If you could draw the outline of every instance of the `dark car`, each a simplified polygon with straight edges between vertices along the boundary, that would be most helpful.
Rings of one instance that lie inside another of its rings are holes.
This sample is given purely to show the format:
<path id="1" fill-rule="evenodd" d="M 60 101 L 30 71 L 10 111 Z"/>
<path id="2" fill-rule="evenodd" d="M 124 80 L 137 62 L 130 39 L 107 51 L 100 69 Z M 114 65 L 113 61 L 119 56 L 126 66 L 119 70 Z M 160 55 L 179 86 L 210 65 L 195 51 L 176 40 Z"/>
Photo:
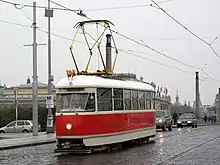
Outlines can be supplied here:
<path id="1" fill-rule="evenodd" d="M 169 131 L 172 131 L 172 116 L 171 116 L 169 111 L 167 110 L 156 110 L 156 128 L 159 129 L 163 129 L 161 130 L 166 131 L 166 127 L 167 129 L 168 127 Z"/>
<path id="2" fill-rule="evenodd" d="M 191 126 L 193 129 L 194 127 L 197 128 L 197 119 L 195 115 L 191 113 L 185 113 L 183 114 L 179 117 L 179 118 L 177 122 L 177 128 L 178 128 L 182 127 L 180 128 L 187 126 L 185 127 L 189 126 L 187 127 Z"/>

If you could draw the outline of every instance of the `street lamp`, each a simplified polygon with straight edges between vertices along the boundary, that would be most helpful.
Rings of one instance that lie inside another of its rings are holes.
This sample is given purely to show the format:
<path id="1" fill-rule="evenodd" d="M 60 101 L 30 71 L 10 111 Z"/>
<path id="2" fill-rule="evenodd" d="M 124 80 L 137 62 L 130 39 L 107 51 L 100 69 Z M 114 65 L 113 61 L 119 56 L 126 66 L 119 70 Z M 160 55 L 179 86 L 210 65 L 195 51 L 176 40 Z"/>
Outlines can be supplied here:
<path id="1" fill-rule="evenodd" d="M 17 123 L 18 114 L 17 110 L 18 104 L 18 97 L 17 99 L 18 92 L 18 88 L 13 88 L 14 93 L 15 97 L 15 113 L 16 113 L 15 117 L 17 119 L 15 119 Z"/>

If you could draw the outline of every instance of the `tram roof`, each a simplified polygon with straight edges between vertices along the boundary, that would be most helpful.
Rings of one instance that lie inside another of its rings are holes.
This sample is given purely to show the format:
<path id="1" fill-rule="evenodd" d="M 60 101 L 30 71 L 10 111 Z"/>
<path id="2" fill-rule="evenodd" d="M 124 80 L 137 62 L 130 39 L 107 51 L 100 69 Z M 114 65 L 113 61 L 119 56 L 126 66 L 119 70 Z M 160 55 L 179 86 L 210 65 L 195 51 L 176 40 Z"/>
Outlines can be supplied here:
<path id="1" fill-rule="evenodd" d="M 80 75 L 78 75 L 68 79 L 67 77 L 66 77 L 62 79 L 56 84 L 56 88 L 81 88 L 92 87 L 99 88 L 97 87 L 104 88 L 120 88 L 133 89 L 142 90 L 155 91 L 153 87 L 149 84 L 141 82 L 136 81 L 124 80 L 118 80 L 109 78 L 105 78 L 96 76 Z"/>

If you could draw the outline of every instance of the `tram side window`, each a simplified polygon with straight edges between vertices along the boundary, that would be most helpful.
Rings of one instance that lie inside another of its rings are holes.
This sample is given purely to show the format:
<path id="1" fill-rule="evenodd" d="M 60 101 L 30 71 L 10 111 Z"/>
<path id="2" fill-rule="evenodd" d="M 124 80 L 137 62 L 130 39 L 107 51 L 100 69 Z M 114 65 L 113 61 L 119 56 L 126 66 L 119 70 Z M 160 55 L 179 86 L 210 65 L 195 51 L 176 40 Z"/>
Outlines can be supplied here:
<path id="1" fill-rule="evenodd" d="M 112 89 L 110 88 L 97 88 L 97 97 L 98 107 L 98 111 L 112 111 Z"/>
<path id="2" fill-rule="evenodd" d="M 129 90 L 125 89 L 124 92 L 125 106 L 125 110 L 131 110 L 131 90 Z"/>
<path id="3" fill-rule="evenodd" d="M 151 93 L 149 92 L 145 92 L 146 108 L 147 110 L 150 109 L 151 109 Z"/>
<path id="4" fill-rule="evenodd" d="M 138 91 L 139 104 L 139 108 L 140 110 L 144 110 L 145 108 L 145 96 L 144 98 L 145 94 L 144 96 L 144 91 Z"/>
<path id="5" fill-rule="evenodd" d="M 137 110 L 138 108 L 138 91 L 134 90 L 132 90 L 132 100 L 133 110 Z"/>
<path id="6" fill-rule="evenodd" d="M 123 89 L 113 89 L 114 99 L 114 110 L 124 110 L 123 101 Z"/>

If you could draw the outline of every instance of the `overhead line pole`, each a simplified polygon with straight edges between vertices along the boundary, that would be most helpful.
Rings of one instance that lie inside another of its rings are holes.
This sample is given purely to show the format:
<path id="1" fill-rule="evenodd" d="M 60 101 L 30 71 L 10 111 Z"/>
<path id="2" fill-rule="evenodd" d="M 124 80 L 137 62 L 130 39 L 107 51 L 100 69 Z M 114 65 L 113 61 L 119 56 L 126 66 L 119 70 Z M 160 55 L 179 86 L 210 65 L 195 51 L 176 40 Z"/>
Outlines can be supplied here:
<path id="1" fill-rule="evenodd" d="M 33 44 L 25 45 L 22 46 L 32 46 L 33 48 L 33 85 L 32 83 L 33 97 L 32 96 L 33 104 L 32 113 L 33 121 L 33 136 L 38 136 L 38 86 L 37 65 L 37 46 L 40 45 L 46 45 L 44 44 L 37 44 L 36 33 L 37 28 L 36 24 L 36 2 L 33 2 Z"/>
<path id="2" fill-rule="evenodd" d="M 53 10 L 50 9 L 50 0 L 48 0 L 48 7 L 49 8 L 45 9 L 45 17 L 48 17 L 48 93 L 47 100 L 51 101 L 49 102 L 51 103 L 45 106 L 48 108 L 47 123 L 47 127 L 46 132 L 49 133 L 53 133 L 54 131 L 53 116 L 52 112 L 52 108 L 54 108 L 53 101 L 52 84 L 53 78 L 51 74 L 51 31 L 50 20 L 52 16 L 53 18 Z"/>

